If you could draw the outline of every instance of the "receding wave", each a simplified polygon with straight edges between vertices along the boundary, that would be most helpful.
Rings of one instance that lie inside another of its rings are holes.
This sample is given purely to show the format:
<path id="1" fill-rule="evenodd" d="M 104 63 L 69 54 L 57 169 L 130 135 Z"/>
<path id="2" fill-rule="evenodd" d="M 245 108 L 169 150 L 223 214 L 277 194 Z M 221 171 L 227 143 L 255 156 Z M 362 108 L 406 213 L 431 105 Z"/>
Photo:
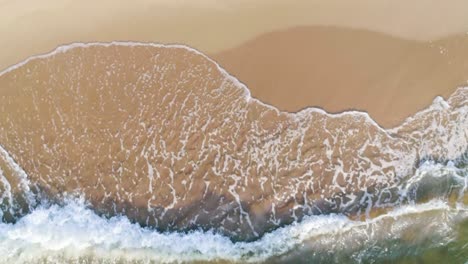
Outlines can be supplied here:
<path id="1" fill-rule="evenodd" d="M 329 114 L 317 108 L 309 108 L 297 113 L 282 112 L 251 97 L 248 89 L 207 57 L 185 46 L 132 43 L 94 43 L 64 46 L 51 53 L 31 58 L 0 73 L 0 218 L 0 262 L 110 262 L 234 262 L 291 261 L 341 262 L 348 258 L 360 263 L 371 259 L 407 256 L 406 248 L 428 249 L 457 242 L 457 246 L 468 247 L 457 235 L 467 219 L 468 107 L 468 88 L 459 88 L 446 100 L 438 96 L 431 106 L 409 118 L 400 126 L 385 131 L 365 113 L 352 111 L 339 114 Z"/>

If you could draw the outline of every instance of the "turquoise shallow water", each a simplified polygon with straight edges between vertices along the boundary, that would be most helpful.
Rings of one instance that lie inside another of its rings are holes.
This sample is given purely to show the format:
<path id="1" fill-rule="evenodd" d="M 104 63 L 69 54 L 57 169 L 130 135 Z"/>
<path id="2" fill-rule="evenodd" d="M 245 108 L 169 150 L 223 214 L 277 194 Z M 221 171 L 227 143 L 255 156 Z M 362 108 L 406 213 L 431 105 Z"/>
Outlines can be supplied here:
<path id="1" fill-rule="evenodd" d="M 402 256 L 395 257 L 388 260 L 382 261 L 382 263 L 451 263 L 468 263 L 468 221 L 465 221 L 456 227 L 457 231 L 457 235 L 455 239 L 445 245 L 437 246 L 430 248 L 422 248 L 418 250 L 413 253 L 411 252 Z"/>
<path id="2" fill-rule="evenodd" d="M 409 264 L 424 263 L 468 263 L 468 220 L 458 224 L 453 228 L 456 230 L 451 238 L 440 238 L 440 240 L 433 240 L 429 239 L 421 241 L 415 234 L 412 241 L 397 239 L 391 239 L 378 245 L 374 244 L 357 252 L 350 253 L 344 252 L 336 252 L 318 253 L 305 250 L 306 251 L 291 252 L 289 256 L 280 258 L 271 261 L 275 263 L 387 263 L 405 263 Z M 411 239 L 411 234 L 407 238 Z"/>

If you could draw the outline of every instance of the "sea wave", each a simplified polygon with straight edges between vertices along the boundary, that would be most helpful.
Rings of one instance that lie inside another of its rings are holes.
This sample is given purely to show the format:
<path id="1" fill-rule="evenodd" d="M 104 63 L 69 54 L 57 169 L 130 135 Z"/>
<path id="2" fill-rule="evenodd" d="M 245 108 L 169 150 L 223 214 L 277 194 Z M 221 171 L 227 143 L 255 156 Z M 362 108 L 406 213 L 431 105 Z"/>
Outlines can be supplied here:
<path id="1" fill-rule="evenodd" d="M 152 263 L 174 263 L 203 261 L 260 262 L 284 255 L 298 248 L 311 251 L 317 255 L 333 252 L 340 254 L 346 253 L 355 258 L 357 262 L 367 256 L 358 254 L 370 247 L 380 247 L 383 257 L 389 249 L 388 241 L 396 241 L 407 246 L 412 243 L 428 243 L 427 247 L 445 244 L 455 238 L 454 225 L 468 218 L 468 208 L 460 204 L 452 208 L 445 202 L 437 200 L 422 204 L 405 206 L 391 211 L 376 218 L 365 221 L 354 221 L 342 215 L 306 216 L 303 221 L 278 229 L 253 242 L 233 242 L 227 237 L 211 232 L 194 231 L 187 233 L 174 232 L 170 233 L 162 233 L 131 223 L 125 216 L 118 216 L 107 219 L 97 215 L 87 207 L 85 201 L 72 199 L 64 206 L 53 205 L 38 208 L 14 224 L 0 223 L 0 263 L 39 263 L 43 261 L 47 263 L 59 262 L 66 263 Z M 404 243 L 406 232 L 420 231 L 417 237 Z M 381 256 L 375 254 L 371 257 L 377 259 Z"/>

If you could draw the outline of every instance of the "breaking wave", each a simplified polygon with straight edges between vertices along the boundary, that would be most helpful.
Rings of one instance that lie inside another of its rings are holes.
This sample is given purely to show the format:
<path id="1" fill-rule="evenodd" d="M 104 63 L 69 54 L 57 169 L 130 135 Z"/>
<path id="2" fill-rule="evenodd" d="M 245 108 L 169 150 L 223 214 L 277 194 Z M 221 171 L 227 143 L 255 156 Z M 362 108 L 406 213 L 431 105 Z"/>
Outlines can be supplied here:
<path id="1" fill-rule="evenodd" d="M 259 240 L 252 242 L 233 242 L 227 237 L 210 232 L 194 231 L 187 233 L 162 233 L 131 223 L 126 217 L 118 216 L 107 219 L 98 216 L 91 210 L 87 208 L 82 200 L 70 200 L 63 206 L 53 205 L 36 209 L 30 214 L 22 218 L 15 224 L 0 224 L 0 262 L 8 263 L 149 263 L 214 262 L 218 261 L 241 262 L 262 262 L 277 257 L 287 258 L 289 253 L 299 249 L 311 253 L 308 258 L 312 263 L 314 259 L 321 261 L 325 259 L 335 261 L 353 259 L 357 264 L 364 261 L 384 259 L 398 254 L 397 249 L 424 245 L 425 248 L 438 247 L 456 239 L 455 226 L 468 218 L 468 209 L 461 205 L 452 208 L 442 201 L 433 201 L 422 204 L 402 207 L 370 220 L 364 221 L 353 221 L 342 215 L 310 216 L 305 218 L 299 223 L 295 223 L 266 234 Z M 408 232 L 416 232 L 421 232 L 405 241 Z"/>

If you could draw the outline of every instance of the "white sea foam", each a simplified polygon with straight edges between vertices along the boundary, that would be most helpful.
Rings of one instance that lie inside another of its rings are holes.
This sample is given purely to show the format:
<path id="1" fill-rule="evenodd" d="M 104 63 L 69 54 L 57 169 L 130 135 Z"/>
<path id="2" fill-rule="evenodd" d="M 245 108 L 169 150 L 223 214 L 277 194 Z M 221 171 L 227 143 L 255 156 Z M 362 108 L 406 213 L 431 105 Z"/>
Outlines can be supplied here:
<path id="1" fill-rule="evenodd" d="M 127 218 L 119 216 L 108 219 L 102 218 L 86 207 L 84 202 L 78 199 L 69 201 L 64 207 L 53 205 L 47 208 L 39 208 L 21 219 L 15 224 L 0 223 L 0 263 L 29 263 L 41 259 L 57 261 L 61 259 L 66 262 L 88 257 L 100 259 L 102 261 L 134 261 L 171 263 L 176 262 L 224 260 L 238 262 L 253 262 L 264 261 L 271 257 L 280 255 L 308 242 L 325 247 L 347 243 L 339 240 L 366 236 L 364 244 L 370 243 L 375 244 L 379 238 L 388 239 L 389 235 L 395 238 L 402 236 L 409 226 L 420 224 L 424 221 L 424 214 L 432 212 L 443 217 L 447 222 L 442 221 L 432 233 L 448 233 L 450 221 L 468 218 L 467 207 L 452 208 L 442 201 L 434 201 L 424 204 L 402 207 L 382 216 L 363 222 L 350 220 L 344 216 L 336 215 L 306 217 L 303 221 L 276 230 L 253 242 L 232 242 L 226 237 L 209 232 L 174 233 L 162 233 L 130 223 Z M 383 237 L 373 234 L 388 225 L 390 220 L 395 226 L 390 234 L 381 234 Z M 320 252 L 320 246 L 314 249 Z"/>

